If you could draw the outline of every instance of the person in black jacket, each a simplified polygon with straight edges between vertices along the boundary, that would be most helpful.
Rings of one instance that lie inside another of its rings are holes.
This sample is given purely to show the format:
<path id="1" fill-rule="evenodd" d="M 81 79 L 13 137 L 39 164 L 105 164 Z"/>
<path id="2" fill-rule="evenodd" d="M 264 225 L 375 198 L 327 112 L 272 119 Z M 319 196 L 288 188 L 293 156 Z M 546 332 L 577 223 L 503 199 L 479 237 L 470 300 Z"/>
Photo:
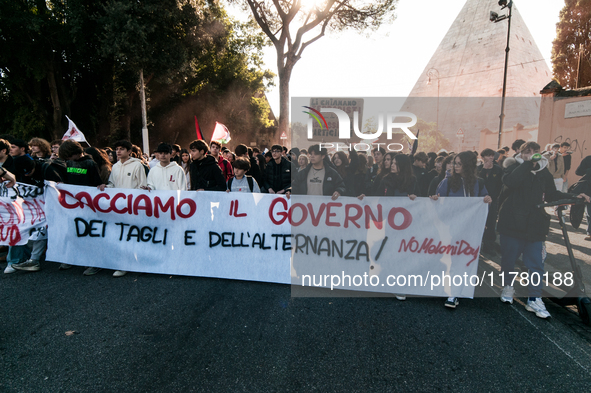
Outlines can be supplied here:
<path id="1" fill-rule="evenodd" d="M 390 168 L 390 173 L 383 177 L 380 184 L 379 196 L 392 196 L 396 197 L 401 196 L 408 196 L 412 201 L 418 196 L 420 191 L 417 180 L 414 176 L 410 157 L 404 154 L 397 154 L 394 158 Z"/>
<path id="2" fill-rule="evenodd" d="M 59 158 L 49 161 L 44 171 L 44 179 L 52 181 L 75 185 L 97 187 L 102 184 L 98 166 L 94 161 L 91 156 L 85 155 L 82 146 L 77 142 L 73 140 L 65 140 L 59 148 Z"/>
<path id="3" fill-rule="evenodd" d="M 496 252 L 494 248 L 494 244 L 496 240 L 496 223 L 498 211 L 498 198 L 501 191 L 503 171 L 501 167 L 494 163 L 494 159 L 495 151 L 491 149 L 487 148 L 480 153 L 484 163 L 477 167 L 477 173 L 478 177 L 484 179 L 485 186 L 492 201 L 490 205 L 483 237 L 483 247 L 482 251 L 490 254 L 494 256 Z"/>
<path id="4" fill-rule="evenodd" d="M 291 163 L 286 158 L 282 157 L 283 149 L 281 145 L 273 145 L 271 149 L 272 159 L 267 164 L 265 170 L 265 175 L 263 183 L 263 192 L 267 192 L 271 194 L 283 194 L 288 190 L 292 180 L 292 176 Z"/>
<path id="5" fill-rule="evenodd" d="M 451 176 L 451 174 L 454 169 L 454 165 L 455 155 L 451 154 L 444 157 L 442 156 L 438 157 L 438 159 L 442 158 L 443 160 L 438 163 L 436 159 L 436 165 L 435 169 L 438 171 L 438 175 L 432 179 L 429 185 L 428 194 L 429 197 L 437 195 L 437 189 L 439 185 L 446 177 Z"/>
<path id="6" fill-rule="evenodd" d="M 550 317 L 541 298 L 544 269 L 543 261 L 544 243 L 550 227 L 550 217 L 543 208 L 538 208 L 537 205 L 566 198 L 572 198 L 573 194 L 565 194 L 556 189 L 552 176 L 547 168 L 548 160 L 544 157 L 536 161 L 532 160 L 532 156 L 540 151 L 540 146 L 535 142 L 530 141 L 521 146 L 521 153 L 514 158 L 507 158 L 504 163 L 505 171 L 502 179 L 504 186 L 499 199 L 499 212 L 498 229 L 500 236 L 502 257 L 501 270 L 506 283 L 510 283 L 515 274 L 514 265 L 518 257 L 523 253 L 523 261 L 529 272 L 529 296 L 526 306 L 526 310 L 533 312 L 540 318 L 546 318 Z M 514 290 L 511 285 L 506 285 L 501 294 L 501 301 L 512 304 L 513 300 Z M 588 204 L 591 200 L 586 194 L 579 194 Z"/>
<path id="7" fill-rule="evenodd" d="M 348 158 L 345 152 L 341 151 L 337 151 L 333 156 L 331 161 L 339 174 L 343 179 L 346 190 L 346 196 L 356 197 L 364 194 L 364 190 L 356 186 L 356 182 L 360 176 L 355 176 L 358 170 L 359 164 L 359 157 L 357 151 L 353 149 L 350 152 Z"/>
<path id="8" fill-rule="evenodd" d="M 221 169 L 218 165 L 216 160 L 212 155 L 207 155 L 208 145 L 202 140 L 195 140 L 190 145 L 190 153 L 192 161 L 190 167 L 191 190 L 196 191 L 226 191 L 227 188 L 225 179 Z"/>
<path id="9" fill-rule="evenodd" d="M 413 173 L 416 178 L 419 185 L 419 196 L 426 197 L 428 193 L 429 184 L 431 179 L 427 180 L 425 177 L 428 172 L 426 166 L 429 159 L 426 153 L 422 152 L 418 152 L 413 157 L 413 165 L 412 167 Z"/>
<path id="10" fill-rule="evenodd" d="M 291 193 L 299 195 L 318 195 L 331 196 L 332 200 L 336 200 L 340 196 L 345 194 L 345 188 L 343 180 L 336 170 L 332 167 L 325 164 L 326 150 L 322 150 L 319 145 L 314 145 L 309 148 L 310 163 L 306 169 L 299 172 L 292 183 L 291 190 L 286 191 L 288 196 Z"/>

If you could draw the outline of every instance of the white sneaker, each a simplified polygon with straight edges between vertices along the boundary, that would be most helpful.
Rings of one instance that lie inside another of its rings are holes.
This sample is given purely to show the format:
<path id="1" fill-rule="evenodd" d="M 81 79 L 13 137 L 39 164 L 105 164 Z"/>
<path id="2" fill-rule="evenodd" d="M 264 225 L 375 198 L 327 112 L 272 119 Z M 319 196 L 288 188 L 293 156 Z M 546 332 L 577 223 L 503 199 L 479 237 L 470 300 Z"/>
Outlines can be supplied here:
<path id="1" fill-rule="evenodd" d="M 16 272 L 16 268 L 15 270 L 11 265 L 7 265 L 7 266 L 4 271 L 4 274 L 8 274 Z"/>
<path id="2" fill-rule="evenodd" d="M 444 306 L 446 307 L 455 309 L 459 304 L 459 301 L 457 297 L 450 297 L 444 302 Z"/>
<path id="3" fill-rule="evenodd" d="M 537 317 L 545 319 L 551 317 L 550 313 L 546 310 L 545 305 L 541 298 L 535 298 L 535 302 L 528 299 L 527 303 L 525 307 L 527 311 L 533 312 L 535 313 Z"/>
<path id="4" fill-rule="evenodd" d="M 121 277 L 127 274 L 127 271 L 124 271 L 118 270 L 113 273 L 113 277 Z"/>
<path id="5" fill-rule="evenodd" d="M 406 296 L 404 295 L 395 295 L 396 299 L 400 301 L 402 301 L 406 300 Z"/>
<path id="6" fill-rule="evenodd" d="M 513 287 L 508 285 L 503 288 L 500 299 L 502 302 L 512 304 L 515 291 Z"/>

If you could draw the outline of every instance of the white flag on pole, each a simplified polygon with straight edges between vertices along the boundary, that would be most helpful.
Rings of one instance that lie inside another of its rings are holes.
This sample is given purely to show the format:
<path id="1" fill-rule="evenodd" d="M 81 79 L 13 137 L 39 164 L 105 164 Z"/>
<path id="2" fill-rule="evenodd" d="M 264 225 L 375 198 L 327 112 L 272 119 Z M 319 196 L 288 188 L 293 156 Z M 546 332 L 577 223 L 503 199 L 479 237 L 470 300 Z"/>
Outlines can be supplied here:
<path id="1" fill-rule="evenodd" d="M 216 125 L 212 136 L 212 141 L 218 141 L 222 144 L 226 144 L 231 140 L 230 133 L 227 127 L 224 125 L 216 121 Z"/>
<path id="2" fill-rule="evenodd" d="M 66 116 L 67 120 L 68 118 L 69 124 L 68 129 L 64 135 L 63 134 L 62 140 L 66 140 L 71 139 L 80 142 L 85 142 L 88 144 L 84 135 L 78 128 L 73 121 Z"/>

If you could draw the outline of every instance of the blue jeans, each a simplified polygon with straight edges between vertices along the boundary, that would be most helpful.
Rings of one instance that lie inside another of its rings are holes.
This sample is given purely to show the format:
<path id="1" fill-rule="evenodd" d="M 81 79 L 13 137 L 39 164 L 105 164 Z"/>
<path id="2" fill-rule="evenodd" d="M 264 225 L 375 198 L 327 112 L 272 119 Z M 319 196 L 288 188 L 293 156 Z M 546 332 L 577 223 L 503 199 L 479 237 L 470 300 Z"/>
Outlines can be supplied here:
<path id="1" fill-rule="evenodd" d="M 529 277 L 539 275 L 532 280 L 539 284 L 533 287 L 531 278 L 529 281 L 529 297 L 541 297 L 542 293 L 543 276 L 544 272 L 543 251 L 543 241 L 533 242 L 500 234 L 501 258 L 501 271 L 504 276 L 504 281 L 505 285 L 510 285 L 515 275 L 513 274 L 506 274 L 514 271 L 515 262 L 520 255 L 523 255 L 523 261 L 529 273 Z"/>
<path id="2" fill-rule="evenodd" d="M 30 248 L 25 245 L 20 246 L 10 246 L 9 249 L 6 260 L 8 265 L 19 263 L 28 260 L 31 254 Z"/>

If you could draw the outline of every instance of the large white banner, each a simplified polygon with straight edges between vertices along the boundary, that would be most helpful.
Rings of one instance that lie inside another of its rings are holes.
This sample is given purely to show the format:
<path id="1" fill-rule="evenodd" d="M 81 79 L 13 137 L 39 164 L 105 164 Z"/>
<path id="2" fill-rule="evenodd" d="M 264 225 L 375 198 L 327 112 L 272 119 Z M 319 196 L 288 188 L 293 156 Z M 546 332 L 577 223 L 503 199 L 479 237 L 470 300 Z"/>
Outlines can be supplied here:
<path id="1" fill-rule="evenodd" d="M 481 241 L 488 209 L 482 198 L 440 198 L 437 202 L 423 197 L 412 201 L 405 197 L 367 198 L 362 201 L 344 196 L 335 201 L 327 197 L 292 196 L 291 201 L 279 195 L 238 193 L 155 191 L 108 189 L 102 192 L 92 188 L 51 183 L 46 188 L 46 209 L 49 242 L 47 260 L 78 265 L 141 272 L 198 276 L 294 284 L 299 287 L 321 287 L 362 291 L 417 295 L 473 297 Z"/>
<path id="2" fill-rule="evenodd" d="M 278 225 L 270 221 L 269 212 L 272 201 L 286 197 L 264 194 L 176 191 L 151 191 L 120 189 L 107 189 L 103 192 L 93 188 L 51 183 L 46 188 L 46 211 L 48 223 L 48 260 L 76 265 L 101 267 L 115 270 L 210 277 L 283 283 L 290 283 L 290 226 L 288 222 Z"/>
<path id="3" fill-rule="evenodd" d="M 334 202 L 324 197 L 305 196 L 293 196 L 291 202 L 292 241 L 293 255 L 292 284 L 300 286 L 418 295 L 473 297 L 475 286 L 482 281 L 476 277 L 480 247 L 488 209 L 482 198 L 440 198 L 436 201 L 425 198 L 417 198 L 413 201 L 406 197 L 366 198 L 362 201 L 352 198 L 340 198 Z"/>
<path id="4" fill-rule="evenodd" d="M 44 200 L 43 189 L 35 186 L 19 183 L 11 188 L 7 188 L 3 182 L 0 186 L 0 245 L 7 245 L 12 246 L 21 245 L 25 245 L 32 236 L 35 240 L 41 233 L 45 233 L 46 218 L 44 208 Z"/>

